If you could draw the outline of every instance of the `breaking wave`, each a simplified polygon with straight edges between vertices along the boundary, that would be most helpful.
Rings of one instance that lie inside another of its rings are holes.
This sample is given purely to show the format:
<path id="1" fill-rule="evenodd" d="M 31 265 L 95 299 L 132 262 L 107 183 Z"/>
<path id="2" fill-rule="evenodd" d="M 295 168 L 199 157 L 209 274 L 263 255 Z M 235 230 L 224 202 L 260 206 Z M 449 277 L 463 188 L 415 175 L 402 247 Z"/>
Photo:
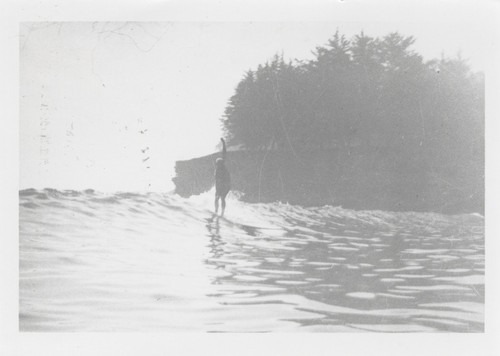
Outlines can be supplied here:
<path id="1" fill-rule="evenodd" d="M 26 189 L 19 192 L 20 208 L 20 329 L 48 331 L 142 331 L 146 330 L 235 332 L 244 331 L 347 331 L 420 332 L 437 331 L 480 332 L 484 330 L 484 218 L 478 214 L 454 215 L 409 212 L 357 211 L 328 206 L 309 208 L 278 203 L 266 204 L 247 204 L 229 196 L 226 218 L 213 215 L 213 191 L 187 199 L 166 193 L 103 193 L 92 190 L 70 191 Z"/>

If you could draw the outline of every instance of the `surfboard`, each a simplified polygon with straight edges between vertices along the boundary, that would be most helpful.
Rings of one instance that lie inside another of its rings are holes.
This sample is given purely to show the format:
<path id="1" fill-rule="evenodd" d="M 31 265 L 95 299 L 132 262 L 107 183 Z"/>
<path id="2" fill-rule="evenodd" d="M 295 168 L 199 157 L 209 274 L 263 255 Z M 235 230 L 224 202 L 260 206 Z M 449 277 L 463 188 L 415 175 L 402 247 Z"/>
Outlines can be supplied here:
<path id="1" fill-rule="evenodd" d="M 259 231 L 272 230 L 284 230 L 280 227 L 264 226 L 259 226 L 243 223 L 237 222 L 224 216 L 219 215 L 214 212 L 211 212 L 211 216 L 205 219 L 210 224 L 217 223 L 221 223 L 228 226 L 233 227 L 240 229 L 244 231 L 248 234 L 252 236 L 256 236 Z"/>
<path id="2" fill-rule="evenodd" d="M 223 222 L 228 225 L 236 227 L 242 229 L 246 231 L 267 230 L 282 230 L 282 229 L 278 227 L 264 226 L 253 225 L 245 223 L 241 223 L 228 218 L 223 216 L 219 216 L 219 220 Z"/>

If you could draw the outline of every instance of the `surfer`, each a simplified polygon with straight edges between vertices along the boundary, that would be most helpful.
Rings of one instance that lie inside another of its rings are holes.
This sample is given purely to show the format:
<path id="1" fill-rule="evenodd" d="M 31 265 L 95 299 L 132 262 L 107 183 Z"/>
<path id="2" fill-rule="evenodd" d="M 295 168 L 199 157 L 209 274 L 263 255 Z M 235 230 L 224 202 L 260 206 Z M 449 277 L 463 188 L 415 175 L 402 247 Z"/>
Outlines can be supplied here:
<path id="1" fill-rule="evenodd" d="M 221 201 L 222 209 L 221 216 L 223 216 L 225 211 L 226 203 L 225 199 L 231 187 L 231 182 L 230 175 L 225 165 L 226 153 L 226 146 L 225 142 L 223 138 L 220 138 L 223 146 L 222 151 L 222 158 L 217 158 L 216 162 L 215 175 L 215 212 L 217 215 L 219 204 L 219 198 Z"/>

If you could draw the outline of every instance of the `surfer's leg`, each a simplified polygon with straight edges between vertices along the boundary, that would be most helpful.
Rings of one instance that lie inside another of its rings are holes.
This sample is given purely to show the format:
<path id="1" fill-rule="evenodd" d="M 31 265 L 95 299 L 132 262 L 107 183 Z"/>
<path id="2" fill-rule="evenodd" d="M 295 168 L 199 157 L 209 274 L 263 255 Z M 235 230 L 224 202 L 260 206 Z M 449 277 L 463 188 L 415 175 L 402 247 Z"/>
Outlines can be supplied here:
<path id="1" fill-rule="evenodd" d="M 222 207 L 221 216 L 223 216 L 225 211 L 226 204 L 225 197 L 226 199 L 226 194 L 225 194 L 221 196 L 221 202 Z"/>
<path id="2" fill-rule="evenodd" d="M 219 206 L 218 201 L 220 196 L 217 193 L 215 196 L 215 211 L 216 215 L 218 212 L 218 208 Z"/>

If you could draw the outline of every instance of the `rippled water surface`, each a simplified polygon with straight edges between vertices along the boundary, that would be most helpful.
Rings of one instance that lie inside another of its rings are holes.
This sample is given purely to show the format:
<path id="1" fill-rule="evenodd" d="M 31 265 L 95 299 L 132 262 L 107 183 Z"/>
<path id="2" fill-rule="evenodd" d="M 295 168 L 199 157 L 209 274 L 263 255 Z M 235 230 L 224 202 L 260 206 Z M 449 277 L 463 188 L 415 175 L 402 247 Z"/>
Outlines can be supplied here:
<path id="1" fill-rule="evenodd" d="M 353 211 L 336 207 L 304 208 L 282 204 L 246 204 L 233 199 L 229 200 L 226 218 L 218 218 L 211 213 L 212 197 L 208 194 L 188 199 L 166 194 L 98 193 L 90 190 L 82 192 L 29 189 L 20 192 L 20 331 L 180 331 L 247 332 L 287 331 L 352 332 L 370 331 L 383 332 L 482 332 L 484 328 L 484 218 L 475 214 L 450 216 L 427 213 L 399 213 L 376 211 Z"/>

